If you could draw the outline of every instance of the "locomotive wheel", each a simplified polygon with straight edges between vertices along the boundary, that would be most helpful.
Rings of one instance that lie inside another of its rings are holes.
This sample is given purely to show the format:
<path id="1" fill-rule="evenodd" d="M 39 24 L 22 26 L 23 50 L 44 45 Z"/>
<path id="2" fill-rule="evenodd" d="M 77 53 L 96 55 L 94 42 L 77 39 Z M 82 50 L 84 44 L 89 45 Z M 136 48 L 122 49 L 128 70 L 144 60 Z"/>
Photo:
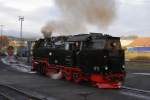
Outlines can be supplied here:
<path id="1" fill-rule="evenodd" d="M 73 79 L 75 83 L 79 83 L 81 80 L 81 75 L 78 73 L 74 73 L 73 75 Z"/>
<path id="2" fill-rule="evenodd" d="M 45 74 L 44 69 L 45 66 L 44 65 L 42 66 L 39 64 L 36 69 L 37 73 L 43 75 Z"/>
<path id="3" fill-rule="evenodd" d="M 45 75 L 45 65 L 41 66 L 41 74 L 44 75 Z"/>
<path id="4" fill-rule="evenodd" d="M 72 75 L 71 72 L 65 72 L 64 74 L 64 78 L 69 81 L 73 80 L 72 79 Z"/>
<path id="5" fill-rule="evenodd" d="M 38 64 L 36 68 L 36 71 L 39 75 L 40 73 L 40 65 Z"/>

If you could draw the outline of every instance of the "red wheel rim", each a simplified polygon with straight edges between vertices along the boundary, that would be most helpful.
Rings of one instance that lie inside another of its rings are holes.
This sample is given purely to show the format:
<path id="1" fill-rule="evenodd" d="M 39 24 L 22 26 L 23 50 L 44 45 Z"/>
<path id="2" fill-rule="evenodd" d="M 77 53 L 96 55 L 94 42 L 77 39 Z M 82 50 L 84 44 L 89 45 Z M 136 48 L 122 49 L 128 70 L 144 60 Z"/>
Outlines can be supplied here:
<path id="1" fill-rule="evenodd" d="M 66 71 L 65 75 L 65 79 L 69 81 L 72 80 L 72 76 L 71 73 L 67 73 Z"/>
<path id="2" fill-rule="evenodd" d="M 77 83 L 79 83 L 81 80 L 81 78 L 79 74 L 78 73 L 77 77 L 74 78 L 74 82 Z"/>

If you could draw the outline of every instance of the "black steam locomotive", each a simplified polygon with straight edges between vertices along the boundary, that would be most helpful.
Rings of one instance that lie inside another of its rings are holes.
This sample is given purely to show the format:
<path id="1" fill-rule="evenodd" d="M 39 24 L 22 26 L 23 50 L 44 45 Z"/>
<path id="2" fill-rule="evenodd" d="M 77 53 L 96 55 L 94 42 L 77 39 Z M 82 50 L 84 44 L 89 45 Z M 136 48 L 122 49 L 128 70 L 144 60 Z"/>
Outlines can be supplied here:
<path id="1" fill-rule="evenodd" d="M 62 77 L 66 79 L 67 80 L 71 80 L 78 83 L 79 82 L 83 80 L 89 81 L 90 82 L 94 85 L 98 86 L 100 88 L 119 88 L 121 87 L 125 77 L 125 74 L 124 51 L 121 46 L 119 37 L 113 37 L 109 35 L 104 35 L 100 33 L 92 33 L 88 34 L 82 34 L 70 36 L 61 36 L 42 39 L 36 41 L 33 50 L 33 58 L 32 62 L 33 70 L 35 70 L 39 73 L 48 75 L 51 73 L 61 73 Z"/>

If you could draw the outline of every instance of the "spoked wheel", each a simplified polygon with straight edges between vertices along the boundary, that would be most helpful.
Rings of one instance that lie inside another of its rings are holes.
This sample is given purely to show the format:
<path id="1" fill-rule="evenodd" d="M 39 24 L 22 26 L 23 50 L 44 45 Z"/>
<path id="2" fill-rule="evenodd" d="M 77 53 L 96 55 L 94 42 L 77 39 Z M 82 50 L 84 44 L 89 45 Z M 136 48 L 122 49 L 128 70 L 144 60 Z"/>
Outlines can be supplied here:
<path id="1" fill-rule="evenodd" d="M 81 75 L 78 73 L 73 73 L 73 79 L 75 83 L 80 83 L 82 79 L 81 80 Z"/>
<path id="2" fill-rule="evenodd" d="M 36 66 L 36 72 L 39 74 L 41 74 L 40 71 L 41 68 L 39 64 L 37 65 Z"/>
<path id="3" fill-rule="evenodd" d="M 37 65 L 37 66 L 36 70 L 38 74 L 44 75 L 45 73 L 45 69 L 44 71 L 45 66 L 41 64 Z"/>
<path id="4" fill-rule="evenodd" d="M 45 75 L 45 67 L 47 66 L 43 65 L 41 67 L 41 74 L 44 75 Z"/>
<path id="5" fill-rule="evenodd" d="M 69 81 L 72 80 L 72 73 L 70 72 L 64 72 L 64 78 Z"/>

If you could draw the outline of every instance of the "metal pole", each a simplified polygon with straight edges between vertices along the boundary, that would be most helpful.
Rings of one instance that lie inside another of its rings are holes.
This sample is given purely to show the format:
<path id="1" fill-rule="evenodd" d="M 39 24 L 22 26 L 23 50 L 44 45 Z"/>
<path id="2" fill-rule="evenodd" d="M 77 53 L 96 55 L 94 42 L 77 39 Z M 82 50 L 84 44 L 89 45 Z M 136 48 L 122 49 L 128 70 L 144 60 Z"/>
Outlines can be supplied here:
<path id="1" fill-rule="evenodd" d="M 22 21 L 21 19 L 21 23 L 20 32 L 20 37 L 22 41 Z"/>
<path id="2" fill-rule="evenodd" d="M 24 20 L 24 16 L 19 16 L 20 26 L 20 40 L 22 41 L 23 40 L 22 31 L 22 25 Z"/>
<path id="3" fill-rule="evenodd" d="M 23 51 L 22 45 L 23 47 L 23 41 L 22 28 L 23 23 L 24 19 L 24 16 L 19 16 L 20 26 L 20 56 L 23 56 L 22 51 L 23 53 L 22 49 Z"/>
<path id="4" fill-rule="evenodd" d="M 32 41 L 29 41 L 27 42 L 28 46 L 28 54 L 27 63 L 30 64 L 31 62 L 31 58 L 30 60 L 31 55 L 31 51 Z"/>
<path id="5" fill-rule="evenodd" d="M 1 29 L 1 48 L 3 45 L 3 38 L 2 37 L 3 33 L 3 29 L 4 25 L 0 25 Z"/>

